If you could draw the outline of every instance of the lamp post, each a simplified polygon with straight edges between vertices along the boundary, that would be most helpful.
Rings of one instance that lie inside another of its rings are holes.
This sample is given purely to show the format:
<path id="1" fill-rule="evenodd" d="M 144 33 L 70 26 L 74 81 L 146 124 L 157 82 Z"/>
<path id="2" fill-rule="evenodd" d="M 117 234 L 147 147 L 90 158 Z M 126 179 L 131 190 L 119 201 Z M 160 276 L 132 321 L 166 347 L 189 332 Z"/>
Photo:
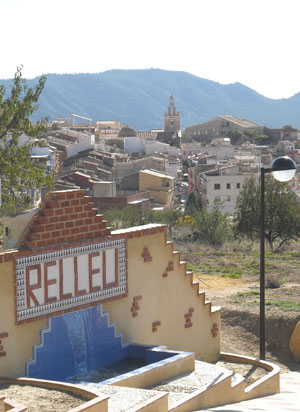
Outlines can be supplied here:
<path id="1" fill-rule="evenodd" d="M 260 233 L 260 359 L 265 361 L 265 206 L 264 202 L 265 186 L 265 174 L 271 173 L 275 179 L 282 182 L 286 182 L 292 179 L 296 172 L 296 164 L 292 159 L 286 156 L 284 156 L 275 159 L 272 163 L 271 168 L 265 168 L 261 167 L 261 210 Z"/>

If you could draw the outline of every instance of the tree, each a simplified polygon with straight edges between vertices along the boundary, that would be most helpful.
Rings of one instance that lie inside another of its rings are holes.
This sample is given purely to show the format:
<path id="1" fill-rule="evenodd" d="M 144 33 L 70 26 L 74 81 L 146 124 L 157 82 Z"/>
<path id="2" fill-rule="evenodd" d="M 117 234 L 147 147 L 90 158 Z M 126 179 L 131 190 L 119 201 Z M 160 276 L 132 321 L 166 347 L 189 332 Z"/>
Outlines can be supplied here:
<path id="1" fill-rule="evenodd" d="M 32 88 L 27 86 L 26 80 L 22 78 L 22 67 L 18 67 L 16 71 L 10 93 L 10 96 L 6 97 L 6 88 L 0 84 L 0 173 L 2 188 L 2 200 L 1 213 L 13 213 L 23 209 L 30 205 L 30 197 L 28 191 L 30 189 L 38 188 L 44 185 L 51 187 L 52 183 L 52 176 L 46 175 L 43 168 L 34 164 L 30 157 L 30 152 L 33 146 L 41 144 L 35 138 L 45 129 L 45 119 L 34 124 L 30 121 L 30 117 L 37 108 L 37 102 L 44 87 L 46 80 L 45 76 L 40 77 L 36 86 Z M 20 144 L 19 139 L 21 135 L 25 135 L 30 139 L 24 144 Z"/>
<path id="2" fill-rule="evenodd" d="M 277 250 L 285 244 L 297 239 L 300 234 L 300 211 L 299 207 L 295 202 L 293 195 L 287 183 L 282 183 L 277 181 L 269 174 L 265 179 L 265 237 L 272 251 L 274 248 L 274 243 L 277 242 Z M 260 189 L 260 183 L 256 181 L 253 176 L 245 181 L 243 187 L 237 200 L 237 210 L 234 219 L 234 229 L 236 237 L 246 237 L 252 240 L 259 238 L 260 234 Z"/>
<path id="3" fill-rule="evenodd" d="M 222 202 L 215 200 L 211 211 L 208 211 L 203 208 L 197 213 L 197 211 L 193 216 L 195 222 L 196 232 L 193 233 L 196 239 L 204 242 L 216 247 L 222 245 L 225 241 L 229 240 L 232 235 L 231 224 L 229 216 L 222 213 Z"/>

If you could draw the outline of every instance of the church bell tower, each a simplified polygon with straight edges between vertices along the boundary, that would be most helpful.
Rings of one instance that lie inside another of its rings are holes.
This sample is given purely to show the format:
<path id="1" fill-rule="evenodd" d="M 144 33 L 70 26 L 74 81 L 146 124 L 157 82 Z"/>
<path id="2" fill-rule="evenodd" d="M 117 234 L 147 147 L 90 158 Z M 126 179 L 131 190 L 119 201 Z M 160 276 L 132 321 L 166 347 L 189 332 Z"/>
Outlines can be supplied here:
<path id="1" fill-rule="evenodd" d="M 174 131 L 178 132 L 180 129 L 180 116 L 178 111 L 177 113 L 174 103 L 174 98 L 171 94 L 170 99 L 170 101 L 168 109 L 164 116 L 164 131 L 167 132 Z"/>

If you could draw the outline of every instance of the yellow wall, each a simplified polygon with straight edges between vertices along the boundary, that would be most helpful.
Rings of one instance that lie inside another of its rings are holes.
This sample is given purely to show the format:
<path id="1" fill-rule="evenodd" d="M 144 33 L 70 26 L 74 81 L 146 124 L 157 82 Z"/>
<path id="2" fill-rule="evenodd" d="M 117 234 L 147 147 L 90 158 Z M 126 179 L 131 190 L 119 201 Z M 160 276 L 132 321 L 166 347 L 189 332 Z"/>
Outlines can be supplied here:
<path id="1" fill-rule="evenodd" d="M 156 202 L 164 204 L 168 207 L 171 207 L 173 203 L 174 191 L 174 178 L 172 177 L 159 175 L 159 173 L 153 173 L 150 171 L 145 170 L 139 172 L 139 191 L 149 191 L 150 195 Z M 168 184 L 168 186 L 165 185 Z"/>
<path id="2" fill-rule="evenodd" d="M 115 322 L 123 334 L 125 341 L 137 343 L 167 345 L 168 349 L 191 351 L 203 360 L 208 361 L 217 361 L 220 351 L 220 331 L 215 338 L 211 332 L 214 322 L 220 330 L 220 311 L 210 314 L 210 305 L 203 305 L 203 295 L 198 296 L 198 285 L 191 286 L 191 275 L 185 275 L 185 264 L 179 264 L 180 254 L 173 254 L 172 244 L 165 242 L 165 232 L 128 239 L 128 297 L 103 304 L 103 309 L 108 311 L 110 315 L 110 321 Z M 135 296 L 143 297 L 138 303 L 140 308 L 136 317 L 132 316 L 131 310 Z M 185 314 L 189 312 L 190 307 L 194 309 L 191 319 L 193 326 L 185 329 Z M 145 262 L 142 255 L 144 247 L 148 248 L 153 261 Z M 169 262 L 174 260 L 174 271 L 167 272 L 169 276 L 163 277 Z M 152 322 L 161 322 L 156 332 L 152 332 Z"/>
<path id="3" fill-rule="evenodd" d="M 32 349 L 34 344 L 40 343 L 40 330 L 46 326 L 46 320 L 41 320 L 27 323 L 22 325 L 16 326 L 15 321 L 15 310 L 14 283 L 15 275 L 13 262 L 0 263 L 0 334 L 5 332 L 8 333 L 8 337 L 1 339 L 1 345 L 7 356 L 0 357 L 0 376 L 11 376 L 16 377 L 25 375 L 25 361 L 32 359 Z"/>
<path id="4" fill-rule="evenodd" d="M 180 257 L 179 253 L 173 253 L 172 244 L 166 242 L 166 227 L 159 225 L 148 225 L 137 228 L 133 228 L 117 231 L 111 234 L 125 237 L 136 236 L 127 240 L 128 282 L 128 296 L 107 302 L 103 304 L 103 310 L 110 312 L 110 322 L 115 322 L 117 327 L 123 334 L 125 342 L 159 345 L 165 345 L 170 349 L 195 352 L 196 356 L 205 361 L 217 361 L 220 351 L 220 331 L 214 338 L 211 331 L 214 326 L 220 328 L 220 311 L 210 313 L 210 305 L 204 305 L 204 295 L 198 295 L 198 285 L 191 285 L 192 275 L 186 275 L 186 265 L 179 261 Z M 31 359 L 33 346 L 40 343 L 40 330 L 46 327 L 46 319 L 33 321 L 18 325 L 15 322 L 15 301 L 14 292 L 15 270 L 13 261 L 0 263 L 0 333 L 8 333 L 8 337 L 1 338 L 1 351 L 7 354 L 0 357 L 0 376 L 25 376 L 25 362 Z M 185 328 L 186 320 L 185 315 L 191 316 L 192 327 Z M 161 323 L 155 327 L 155 322 Z"/>

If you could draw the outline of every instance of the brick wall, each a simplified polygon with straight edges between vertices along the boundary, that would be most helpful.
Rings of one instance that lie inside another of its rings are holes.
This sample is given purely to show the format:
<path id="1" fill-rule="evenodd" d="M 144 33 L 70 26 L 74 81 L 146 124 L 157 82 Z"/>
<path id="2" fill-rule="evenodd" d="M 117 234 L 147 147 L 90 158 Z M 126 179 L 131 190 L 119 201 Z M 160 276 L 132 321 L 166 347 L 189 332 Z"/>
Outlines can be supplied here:
<path id="1" fill-rule="evenodd" d="M 54 192 L 47 194 L 45 202 L 40 209 L 29 228 L 29 232 L 26 234 L 24 242 L 22 244 L 22 249 L 33 249 L 68 243 L 76 242 L 84 240 L 101 238 L 110 235 L 110 231 L 106 226 L 106 222 L 102 220 L 102 216 L 98 215 L 88 197 L 84 196 L 84 190 Z"/>

